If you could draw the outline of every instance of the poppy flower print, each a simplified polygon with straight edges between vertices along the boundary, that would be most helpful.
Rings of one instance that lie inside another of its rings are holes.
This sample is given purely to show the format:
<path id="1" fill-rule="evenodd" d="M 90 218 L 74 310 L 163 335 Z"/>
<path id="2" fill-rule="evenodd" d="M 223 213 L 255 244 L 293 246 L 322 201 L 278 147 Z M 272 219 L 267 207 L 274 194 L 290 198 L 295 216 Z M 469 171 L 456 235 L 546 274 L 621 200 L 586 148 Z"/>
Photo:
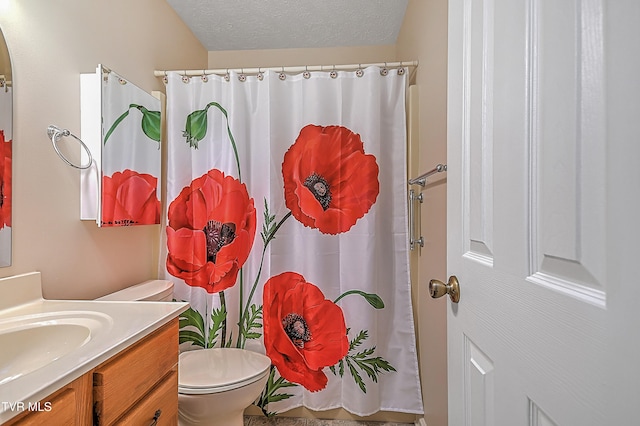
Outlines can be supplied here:
<path id="1" fill-rule="evenodd" d="M 12 140 L 5 140 L 4 131 L 0 130 L 0 230 L 6 226 L 11 227 L 12 205 Z"/>
<path id="2" fill-rule="evenodd" d="M 204 175 L 193 180 L 189 186 L 184 188 L 169 206 L 168 213 L 167 239 L 168 251 L 166 266 L 170 274 L 184 280 L 190 286 L 202 287 L 209 293 L 217 293 L 234 285 L 239 271 L 247 259 L 253 245 L 256 229 L 256 212 L 253 199 L 249 197 L 246 186 L 231 176 L 225 176 L 223 172 L 213 169 Z"/>
<path id="3" fill-rule="evenodd" d="M 301 131 L 295 142 L 285 154 L 282 166 L 284 185 L 285 204 L 295 218 L 307 227 L 314 228 L 325 234 L 337 234 L 347 232 L 361 218 L 367 213 L 375 202 L 379 193 L 378 166 L 375 156 L 364 153 L 364 146 L 359 135 L 342 126 L 328 126 L 306 125 Z"/>
<path id="4" fill-rule="evenodd" d="M 121 172 L 116 172 L 111 176 L 103 176 L 102 201 L 102 226 L 120 226 L 154 224 L 160 223 L 160 202 L 157 196 L 157 178 L 149 174 L 143 174 L 127 169 Z"/>
<path id="5" fill-rule="evenodd" d="M 269 279 L 264 286 L 263 301 L 264 341 L 267 355 L 283 378 L 291 382 L 300 384 L 308 390 L 313 392 L 325 389 L 328 380 L 322 369 L 334 365 L 348 353 L 349 345 L 343 312 L 339 306 L 325 298 L 321 290 L 313 284 L 306 282 L 302 275 L 292 272 L 286 272 Z"/>

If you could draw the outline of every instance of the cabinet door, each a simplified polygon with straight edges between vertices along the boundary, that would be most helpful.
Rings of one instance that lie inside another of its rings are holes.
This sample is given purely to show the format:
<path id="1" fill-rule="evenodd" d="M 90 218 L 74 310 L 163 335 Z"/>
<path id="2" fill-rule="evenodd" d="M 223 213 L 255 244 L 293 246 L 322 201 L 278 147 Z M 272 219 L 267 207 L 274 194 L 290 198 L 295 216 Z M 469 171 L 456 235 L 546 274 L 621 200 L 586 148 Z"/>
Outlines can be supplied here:
<path id="1" fill-rule="evenodd" d="M 96 420 L 99 425 L 110 425 L 117 421 L 121 416 L 141 403 L 148 393 L 170 373 L 175 372 L 177 378 L 178 346 L 178 322 L 176 318 L 173 321 L 154 333 L 97 368 L 93 373 L 94 387 L 94 412 Z M 177 381 L 175 381 L 173 391 L 177 401 Z"/>
<path id="2" fill-rule="evenodd" d="M 92 380 L 91 373 L 87 373 L 40 402 L 29 407 L 30 411 L 11 420 L 3 426 L 36 426 L 49 425 L 64 426 L 88 426 L 92 424 L 91 411 L 91 392 Z"/>

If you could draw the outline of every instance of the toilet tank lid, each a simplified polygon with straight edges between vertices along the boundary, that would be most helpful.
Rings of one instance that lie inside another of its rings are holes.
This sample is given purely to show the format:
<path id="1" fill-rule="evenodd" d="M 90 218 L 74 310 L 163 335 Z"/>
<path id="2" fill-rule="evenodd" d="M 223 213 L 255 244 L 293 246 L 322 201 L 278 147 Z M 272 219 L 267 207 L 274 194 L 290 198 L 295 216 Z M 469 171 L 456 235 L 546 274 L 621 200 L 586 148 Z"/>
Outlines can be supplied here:
<path id="1" fill-rule="evenodd" d="M 123 289 L 119 291 L 109 294 L 95 300 L 104 301 L 130 301 L 153 300 L 160 300 L 169 295 L 173 292 L 173 282 L 166 280 L 150 280 Z"/>

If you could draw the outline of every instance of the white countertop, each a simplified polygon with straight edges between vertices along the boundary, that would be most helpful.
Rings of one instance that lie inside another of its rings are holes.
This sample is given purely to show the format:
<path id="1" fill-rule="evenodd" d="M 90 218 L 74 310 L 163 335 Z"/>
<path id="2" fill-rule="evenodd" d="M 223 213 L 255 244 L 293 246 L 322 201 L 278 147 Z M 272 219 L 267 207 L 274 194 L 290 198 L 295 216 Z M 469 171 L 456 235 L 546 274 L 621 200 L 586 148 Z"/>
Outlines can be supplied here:
<path id="1" fill-rule="evenodd" d="M 11 295 L 0 302 L 0 330 L 3 322 L 11 322 L 23 318 L 44 318 L 53 317 L 61 313 L 65 317 L 83 317 L 95 318 L 96 328 L 87 342 L 43 367 L 0 384 L 0 424 L 21 413 L 16 407 L 16 403 L 22 402 L 26 408 L 29 402 L 34 403 L 43 399 L 52 393 L 86 373 L 116 354 L 169 322 L 189 307 L 188 303 L 180 302 L 123 302 L 101 301 L 69 301 L 47 300 L 34 296 L 36 283 L 40 286 L 40 273 L 35 273 L 12 277 L 8 283 L 6 279 L 0 279 L 0 293 L 5 295 L 7 290 Z M 0 383 L 5 379 L 0 364 Z"/>

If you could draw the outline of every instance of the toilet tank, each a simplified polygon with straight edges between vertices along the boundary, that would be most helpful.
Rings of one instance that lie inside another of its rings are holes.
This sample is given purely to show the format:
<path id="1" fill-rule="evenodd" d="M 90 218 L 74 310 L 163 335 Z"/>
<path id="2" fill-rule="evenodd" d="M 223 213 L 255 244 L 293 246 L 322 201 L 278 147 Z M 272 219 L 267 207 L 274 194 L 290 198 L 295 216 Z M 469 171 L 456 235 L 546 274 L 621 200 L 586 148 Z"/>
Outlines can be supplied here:
<path id="1" fill-rule="evenodd" d="M 173 301 L 173 282 L 166 280 L 149 280 L 106 295 L 97 299 L 99 301 Z"/>

